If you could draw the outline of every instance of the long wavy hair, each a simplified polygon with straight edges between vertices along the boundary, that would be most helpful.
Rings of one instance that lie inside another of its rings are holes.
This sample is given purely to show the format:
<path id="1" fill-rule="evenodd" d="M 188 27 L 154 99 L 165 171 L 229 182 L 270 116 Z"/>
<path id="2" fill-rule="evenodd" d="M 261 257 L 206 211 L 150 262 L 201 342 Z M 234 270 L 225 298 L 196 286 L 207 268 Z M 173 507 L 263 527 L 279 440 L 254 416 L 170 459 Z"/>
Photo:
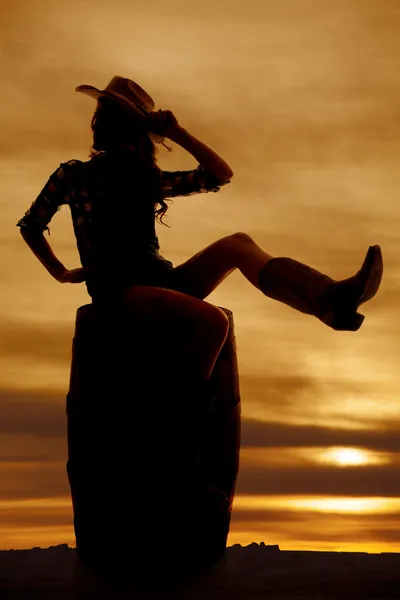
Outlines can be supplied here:
<path id="1" fill-rule="evenodd" d="M 109 156 L 116 155 L 122 147 L 129 147 L 133 152 L 136 164 L 139 160 L 141 180 L 145 182 L 148 197 L 153 204 L 156 219 L 161 223 L 169 227 L 162 219 L 169 207 L 164 198 L 164 189 L 160 169 L 157 164 L 157 148 L 149 136 L 148 131 L 143 123 L 137 119 L 128 111 L 118 105 L 112 100 L 106 97 L 100 97 L 97 102 L 97 107 L 91 121 L 91 128 L 93 135 L 93 143 L 90 149 L 89 158 L 94 159 L 105 154 Z M 121 174 L 116 165 L 114 176 L 118 178 Z M 170 151 L 170 147 L 164 146 Z M 133 175 L 136 170 L 132 169 Z"/>

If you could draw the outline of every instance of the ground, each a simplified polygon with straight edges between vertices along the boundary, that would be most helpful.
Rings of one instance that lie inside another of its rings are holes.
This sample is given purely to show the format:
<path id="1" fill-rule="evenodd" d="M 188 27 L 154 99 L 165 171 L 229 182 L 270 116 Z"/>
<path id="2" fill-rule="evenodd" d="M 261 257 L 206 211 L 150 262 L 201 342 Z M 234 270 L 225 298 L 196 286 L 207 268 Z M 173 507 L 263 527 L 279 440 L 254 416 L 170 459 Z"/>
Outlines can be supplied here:
<path id="1" fill-rule="evenodd" d="M 377 554 L 293 551 L 281 551 L 279 547 L 253 543 L 244 547 L 237 545 L 228 547 L 225 556 L 213 570 L 192 583 L 176 584 L 151 584 L 142 585 L 113 583 L 95 576 L 83 566 L 77 557 L 74 548 L 63 545 L 42 549 L 0 551 L 0 596 L 2 600 L 92 600 L 112 600 L 126 599 L 145 600 L 159 599 L 168 600 L 250 600 L 283 599 L 398 600 L 400 596 L 400 554 L 392 553 Z"/>

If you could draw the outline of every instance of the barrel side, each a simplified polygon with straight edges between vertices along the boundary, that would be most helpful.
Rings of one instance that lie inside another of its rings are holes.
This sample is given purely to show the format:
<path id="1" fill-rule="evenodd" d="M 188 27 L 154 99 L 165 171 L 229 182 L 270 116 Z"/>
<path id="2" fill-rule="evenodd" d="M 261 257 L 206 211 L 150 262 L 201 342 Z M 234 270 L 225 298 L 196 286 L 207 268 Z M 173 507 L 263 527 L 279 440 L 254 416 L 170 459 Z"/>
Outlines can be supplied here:
<path id="1" fill-rule="evenodd" d="M 145 352 L 137 352 L 143 331 L 130 332 L 130 345 L 126 347 L 126 327 L 122 331 L 119 315 L 114 315 L 106 325 L 94 311 L 91 304 L 78 308 L 72 350 L 70 384 L 67 399 L 68 456 L 67 471 L 71 491 L 77 552 L 89 562 L 110 558 L 110 552 L 120 563 L 123 555 L 130 561 L 136 545 L 141 549 L 142 568 L 147 564 L 154 570 L 157 557 L 158 540 L 168 546 L 171 564 L 180 566 L 180 571 L 211 567 L 225 551 L 239 462 L 240 432 L 240 400 L 235 338 L 232 312 L 225 309 L 230 322 L 229 334 L 214 368 L 212 378 L 214 401 L 202 434 L 199 454 L 206 477 L 201 488 L 181 485 L 174 475 L 174 467 L 166 449 L 173 428 L 170 421 L 174 420 L 173 395 L 161 403 L 154 396 L 162 391 L 162 381 L 152 379 L 152 367 Z M 186 470 L 195 472 L 199 465 L 188 461 Z M 158 560 L 169 568 L 164 549 Z M 162 440 L 162 430 L 170 430 Z"/>
<path id="2" fill-rule="evenodd" d="M 213 538 L 210 544 L 214 549 L 214 555 L 220 558 L 225 551 L 230 527 L 231 517 L 239 466 L 241 434 L 241 404 L 236 341 L 233 316 L 232 312 L 225 308 L 221 307 L 227 315 L 229 320 L 229 330 L 227 338 L 214 367 L 211 380 L 214 398 L 201 440 L 200 453 L 201 464 L 206 474 L 207 484 L 212 490 L 216 490 L 214 497 L 214 519 Z M 219 503 L 217 490 L 221 491 Z M 225 497 L 221 503 L 222 493 Z"/>

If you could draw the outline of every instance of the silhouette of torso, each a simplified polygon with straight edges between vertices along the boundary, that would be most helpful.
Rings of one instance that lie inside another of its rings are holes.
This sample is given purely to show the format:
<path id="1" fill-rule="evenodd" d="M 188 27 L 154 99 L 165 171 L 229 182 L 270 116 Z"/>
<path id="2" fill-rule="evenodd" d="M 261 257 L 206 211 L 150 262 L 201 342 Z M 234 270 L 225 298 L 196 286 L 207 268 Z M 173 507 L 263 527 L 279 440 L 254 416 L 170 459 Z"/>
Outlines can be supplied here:
<path id="1" fill-rule="evenodd" d="M 117 293 L 129 285 L 162 285 L 165 277 L 173 268 L 173 264 L 159 253 L 159 243 L 155 228 L 155 205 L 160 198 L 171 198 L 177 196 L 188 196 L 199 193 L 215 192 L 231 181 L 222 181 L 199 165 L 194 169 L 182 171 L 158 171 L 154 173 L 130 150 L 109 153 L 103 152 L 88 161 L 73 159 L 62 163 L 50 176 L 44 187 L 21 219 L 17 222 L 17 226 L 45 231 L 55 213 L 66 203 L 70 206 L 72 221 L 82 266 L 87 270 L 87 289 L 91 295 Z"/>
<path id="2" fill-rule="evenodd" d="M 71 180 L 70 206 L 75 235 L 82 264 L 88 271 L 87 286 L 91 296 L 99 288 L 120 288 L 134 283 L 144 285 L 158 282 L 163 274 L 173 268 L 173 264 L 159 254 L 159 243 L 155 228 L 155 211 L 153 190 L 140 162 L 134 157 L 127 155 L 115 156 L 111 159 L 104 155 L 86 162 L 76 162 Z"/>

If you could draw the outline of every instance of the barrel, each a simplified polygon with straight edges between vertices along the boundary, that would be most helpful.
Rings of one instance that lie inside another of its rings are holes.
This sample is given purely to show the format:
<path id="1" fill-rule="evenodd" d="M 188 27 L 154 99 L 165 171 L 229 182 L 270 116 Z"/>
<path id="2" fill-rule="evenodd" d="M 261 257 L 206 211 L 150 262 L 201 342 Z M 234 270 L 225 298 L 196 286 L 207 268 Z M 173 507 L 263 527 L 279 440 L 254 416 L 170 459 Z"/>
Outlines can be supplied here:
<path id="1" fill-rule="evenodd" d="M 241 404 L 233 313 L 222 307 L 229 320 L 229 333 L 206 386 L 193 388 L 174 362 L 180 335 L 170 335 L 182 326 L 177 322 L 169 322 L 168 343 L 172 350 L 161 357 L 157 354 L 158 342 L 165 333 L 150 320 L 128 321 L 120 313 L 101 314 L 90 304 L 78 307 L 73 341 L 69 388 L 66 401 L 68 456 L 66 467 L 71 494 L 77 555 L 89 565 L 104 572 L 124 574 L 139 581 L 148 576 L 180 578 L 207 570 L 217 563 L 225 554 L 239 465 Z M 169 377 L 174 368 L 177 373 L 176 379 Z"/>

